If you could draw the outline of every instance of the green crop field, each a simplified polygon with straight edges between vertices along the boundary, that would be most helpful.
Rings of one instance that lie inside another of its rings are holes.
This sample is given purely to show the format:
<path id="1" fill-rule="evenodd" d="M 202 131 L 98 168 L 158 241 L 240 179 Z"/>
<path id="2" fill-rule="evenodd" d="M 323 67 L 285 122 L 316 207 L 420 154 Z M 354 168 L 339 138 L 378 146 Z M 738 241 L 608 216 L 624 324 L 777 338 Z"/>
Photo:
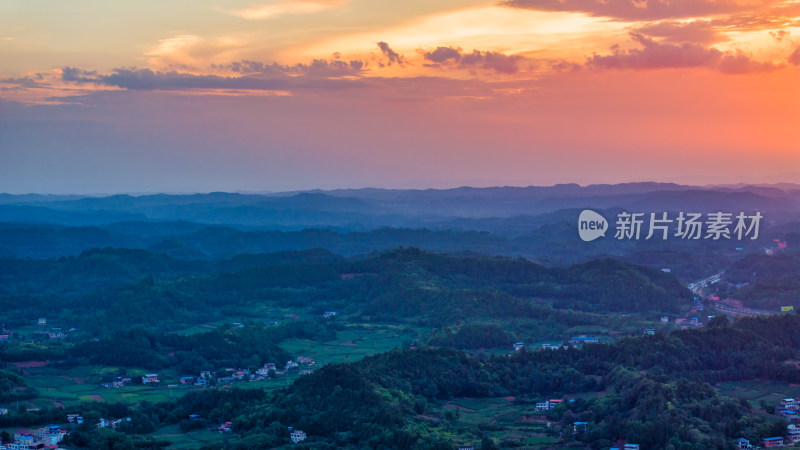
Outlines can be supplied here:
<path id="1" fill-rule="evenodd" d="M 357 324 L 347 326 L 344 330 L 338 331 L 336 340 L 322 343 L 315 341 L 300 339 L 290 339 L 281 343 L 281 347 L 288 351 L 291 355 L 309 357 L 315 360 L 317 366 L 332 363 L 352 362 L 367 356 L 403 347 L 404 342 L 409 342 L 420 338 L 423 334 L 423 330 L 406 327 L 387 325 Z"/>
<path id="2" fill-rule="evenodd" d="M 548 422 L 543 414 L 535 411 L 535 405 L 529 404 L 520 405 L 514 403 L 513 398 L 461 398 L 450 401 L 441 406 L 440 410 L 456 416 L 456 420 L 461 424 L 471 427 L 488 424 L 489 435 L 498 442 L 506 446 L 533 448 L 546 448 L 556 444 L 557 439 L 547 434 Z"/>

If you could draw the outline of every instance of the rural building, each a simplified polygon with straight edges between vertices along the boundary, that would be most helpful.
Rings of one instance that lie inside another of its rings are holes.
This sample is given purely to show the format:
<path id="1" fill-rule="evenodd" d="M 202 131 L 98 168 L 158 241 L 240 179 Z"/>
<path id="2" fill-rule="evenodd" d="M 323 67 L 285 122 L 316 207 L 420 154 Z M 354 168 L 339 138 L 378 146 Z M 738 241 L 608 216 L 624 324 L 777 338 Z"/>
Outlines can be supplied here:
<path id="1" fill-rule="evenodd" d="M 599 343 L 599 338 L 597 337 L 582 335 L 578 336 L 571 337 L 570 343 L 574 346 L 588 344 L 594 344 Z"/>
<path id="2" fill-rule="evenodd" d="M 767 448 L 774 447 L 783 447 L 784 445 L 784 439 L 781 437 L 772 437 L 763 439 L 762 440 L 763 447 Z"/>
<path id="3" fill-rule="evenodd" d="M 158 374 L 147 374 L 143 376 L 142 377 L 142 384 L 156 384 L 160 382 L 158 376 Z"/>
<path id="4" fill-rule="evenodd" d="M 751 450 L 753 447 L 750 442 L 750 441 L 744 438 L 739 438 L 737 441 L 737 445 L 739 450 Z"/>
<path id="5" fill-rule="evenodd" d="M 797 426 L 793 424 L 791 424 L 787 426 L 787 431 L 789 434 L 789 441 L 793 444 L 800 442 L 800 427 Z"/>
<path id="6" fill-rule="evenodd" d="M 778 409 L 783 410 L 797 410 L 798 408 L 798 404 L 794 398 L 786 398 L 781 400 Z"/>
<path id="7" fill-rule="evenodd" d="M 306 437 L 306 433 L 301 430 L 294 430 L 291 434 L 291 439 L 293 443 L 298 443 L 306 440 L 307 436 Z"/>

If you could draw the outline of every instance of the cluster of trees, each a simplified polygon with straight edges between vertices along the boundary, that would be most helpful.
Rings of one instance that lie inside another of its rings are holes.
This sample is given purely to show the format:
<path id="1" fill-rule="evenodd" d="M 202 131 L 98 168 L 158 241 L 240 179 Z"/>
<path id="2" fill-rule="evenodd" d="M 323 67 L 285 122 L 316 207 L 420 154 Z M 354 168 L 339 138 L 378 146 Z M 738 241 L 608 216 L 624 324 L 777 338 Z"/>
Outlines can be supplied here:
<path id="1" fill-rule="evenodd" d="M 199 425 L 187 419 L 194 413 L 203 417 L 202 426 L 232 421 L 236 434 L 229 442 L 214 444 L 207 448 L 245 448 L 249 446 L 280 445 L 288 442 L 288 425 L 309 432 L 311 444 L 321 448 L 365 447 L 376 448 L 446 448 L 458 440 L 478 441 L 486 437 L 485 429 L 461 423 L 456 415 L 444 413 L 436 405 L 455 398 L 516 396 L 520 403 L 573 394 L 604 392 L 600 395 L 582 396 L 550 413 L 550 419 L 559 423 L 552 432 L 571 436 L 573 421 L 588 422 L 587 429 L 574 437 L 601 449 L 620 439 L 639 443 L 648 448 L 723 448 L 740 435 L 753 440 L 782 433 L 786 423 L 764 420 L 751 412 L 747 402 L 720 396 L 709 383 L 745 380 L 756 378 L 796 383 L 800 378 L 800 369 L 786 362 L 797 357 L 796 348 L 800 338 L 800 315 L 781 315 L 742 319 L 730 324 L 723 317 L 700 329 L 681 330 L 668 335 L 628 337 L 613 344 L 600 344 L 554 351 L 522 351 L 510 356 L 477 356 L 451 349 L 394 350 L 352 363 L 329 365 L 297 380 L 287 389 L 270 392 L 254 389 L 209 389 L 193 392 L 173 402 L 141 405 L 120 411 L 101 411 L 106 417 L 132 416 L 131 428 L 115 432 L 84 430 L 71 438 L 72 445 L 95 448 L 109 448 L 106 442 L 122 442 L 120 446 L 161 445 L 144 440 L 140 435 L 165 424 L 179 424 L 185 431 Z M 147 340 L 151 348 L 178 346 L 182 337 L 160 335 L 139 331 L 114 337 Z M 46 407 L 37 421 L 31 412 L 12 412 L 0 421 L 0 426 L 44 421 L 49 413 Z M 229 339 L 245 338 L 236 334 L 238 329 L 221 329 L 203 339 L 219 336 Z M 252 327 L 246 336 L 256 340 L 270 328 Z M 258 349 L 244 349 L 242 356 Z M 84 407 L 83 414 L 98 406 Z M 475 330 L 492 328 L 468 327 Z"/>
<path id="2" fill-rule="evenodd" d="M 25 379 L 16 373 L 6 370 L 0 370 L 0 402 L 4 403 L 9 402 L 13 402 L 21 400 L 25 400 L 37 397 L 38 394 L 36 390 L 27 386 Z"/>
<path id="3" fill-rule="evenodd" d="M 214 263 L 182 261 L 140 250 L 102 249 L 55 260 L 0 260 L 1 276 L 0 303 L 9 327 L 29 323 L 47 312 L 50 320 L 76 328 L 85 336 L 102 336 L 121 330 L 143 327 L 168 331 L 227 317 L 248 317 L 257 306 L 310 307 L 319 312 L 330 309 L 369 316 L 373 320 L 396 322 L 410 320 L 439 327 L 448 326 L 466 318 L 503 317 L 541 318 L 552 314 L 552 307 L 542 305 L 542 299 L 558 309 L 597 312 L 674 312 L 690 295 L 674 277 L 655 270 L 611 260 L 600 260 L 565 268 L 547 268 L 520 258 L 443 256 L 414 249 L 401 249 L 366 258 L 347 260 L 325 251 L 290 252 L 277 255 L 249 255 Z M 351 279 L 342 274 L 367 274 Z"/>
<path id="4" fill-rule="evenodd" d="M 243 327 L 224 326 L 208 332 L 188 335 L 166 334 L 144 329 L 117 332 L 111 337 L 95 341 L 86 341 L 74 346 L 68 354 L 74 359 L 85 360 L 92 364 L 111 366 L 138 367 L 156 370 L 174 366 L 182 373 L 197 373 L 203 370 L 216 370 L 223 367 L 249 368 L 254 371 L 267 362 L 276 362 L 279 367 L 292 358 L 290 354 L 277 345 L 287 338 L 300 338 L 324 341 L 335 339 L 337 326 L 334 322 L 321 320 L 299 321 L 277 326 L 254 324 Z"/>
<path id="5" fill-rule="evenodd" d="M 432 333 L 428 340 L 428 344 L 432 346 L 462 349 L 473 349 L 507 347 L 515 340 L 512 336 L 497 325 L 491 324 L 467 324 L 460 327 L 455 331 L 449 328 L 445 328 Z"/>
<path id="6" fill-rule="evenodd" d="M 440 445 L 443 437 L 479 440 L 484 436 L 481 431 L 459 424 L 458 419 L 438 413 L 432 404 L 459 397 L 494 397 L 512 395 L 523 401 L 584 392 L 606 392 L 555 410 L 550 417 L 562 425 L 553 429 L 571 435 L 573 421 L 588 421 L 587 431 L 575 437 L 601 449 L 620 439 L 642 444 L 644 448 L 726 448 L 733 439 L 743 436 L 753 440 L 783 433 L 785 423 L 765 420 L 751 413 L 748 402 L 721 396 L 708 383 L 757 378 L 795 382 L 800 379 L 800 371 L 785 360 L 794 356 L 800 337 L 800 315 L 740 320 L 733 325 L 718 321 L 706 329 L 680 331 L 668 336 L 661 335 L 626 338 L 618 344 L 587 345 L 582 349 L 522 352 L 509 357 L 475 357 L 459 351 L 445 349 L 399 350 L 373 356 L 352 364 L 328 365 L 311 375 L 300 378 L 287 390 L 237 403 L 237 414 L 227 415 L 220 409 L 226 402 L 199 400 L 216 394 L 203 392 L 181 400 L 221 419 L 231 420 L 242 439 L 279 439 L 271 434 L 277 423 L 314 431 L 313 440 L 327 445 L 402 448 L 424 448 Z M 733 364 L 733 357 L 739 370 L 726 370 Z"/>

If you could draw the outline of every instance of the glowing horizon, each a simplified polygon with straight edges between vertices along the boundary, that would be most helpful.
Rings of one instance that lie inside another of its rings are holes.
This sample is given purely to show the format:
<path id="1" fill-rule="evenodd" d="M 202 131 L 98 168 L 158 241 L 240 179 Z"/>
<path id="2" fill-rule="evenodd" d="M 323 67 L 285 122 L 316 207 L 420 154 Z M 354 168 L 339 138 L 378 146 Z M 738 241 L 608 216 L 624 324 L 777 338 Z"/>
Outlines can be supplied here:
<path id="1" fill-rule="evenodd" d="M 605 0 L 420 1 L 378 2 L 363 0 L 197 1 L 73 2 L 6 0 L 0 8 L 0 143 L 2 192 L 139 192 L 246 191 L 349 187 L 452 187 L 460 185 L 536 185 L 576 182 L 583 184 L 649 180 L 701 184 L 748 182 L 800 182 L 800 96 L 800 2 L 793 0 L 731 1 L 699 0 Z"/>

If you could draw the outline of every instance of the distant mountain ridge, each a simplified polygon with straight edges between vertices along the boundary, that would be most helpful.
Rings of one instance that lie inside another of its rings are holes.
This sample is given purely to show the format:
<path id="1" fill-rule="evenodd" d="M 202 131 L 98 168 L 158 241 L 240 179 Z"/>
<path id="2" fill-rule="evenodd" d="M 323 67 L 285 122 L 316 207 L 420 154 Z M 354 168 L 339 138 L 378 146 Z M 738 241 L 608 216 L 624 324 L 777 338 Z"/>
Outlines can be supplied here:
<path id="1" fill-rule="evenodd" d="M 185 221 L 206 224 L 289 230 L 318 227 L 346 230 L 368 230 L 383 227 L 428 227 L 458 219 L 510 218 L 518 216 L 547 214 L 570 208 L 587 208 L 600 209 L 619 208 L 649 212 L 692 210 L 703 212 L 726 210 L 730 212 L 758 210 L 781 214 L 800 214 L 800 191 L 769 186 L 704 187 L 665 183 L 642 182 L 612 185 L 602 184 L 582 186 L 573 183 L 548 186 L 435 189 L 419 190 L 361 189 L 319 190 L 265 194 L 243 194 L 218 192 L 182 195 L 161 194 L 137 196 L 117 195 L 102 197 L 49 196 L 0 194 L 0 222 L 45 223 L 68 225 L 101 225 L 129 221 Z"/>

